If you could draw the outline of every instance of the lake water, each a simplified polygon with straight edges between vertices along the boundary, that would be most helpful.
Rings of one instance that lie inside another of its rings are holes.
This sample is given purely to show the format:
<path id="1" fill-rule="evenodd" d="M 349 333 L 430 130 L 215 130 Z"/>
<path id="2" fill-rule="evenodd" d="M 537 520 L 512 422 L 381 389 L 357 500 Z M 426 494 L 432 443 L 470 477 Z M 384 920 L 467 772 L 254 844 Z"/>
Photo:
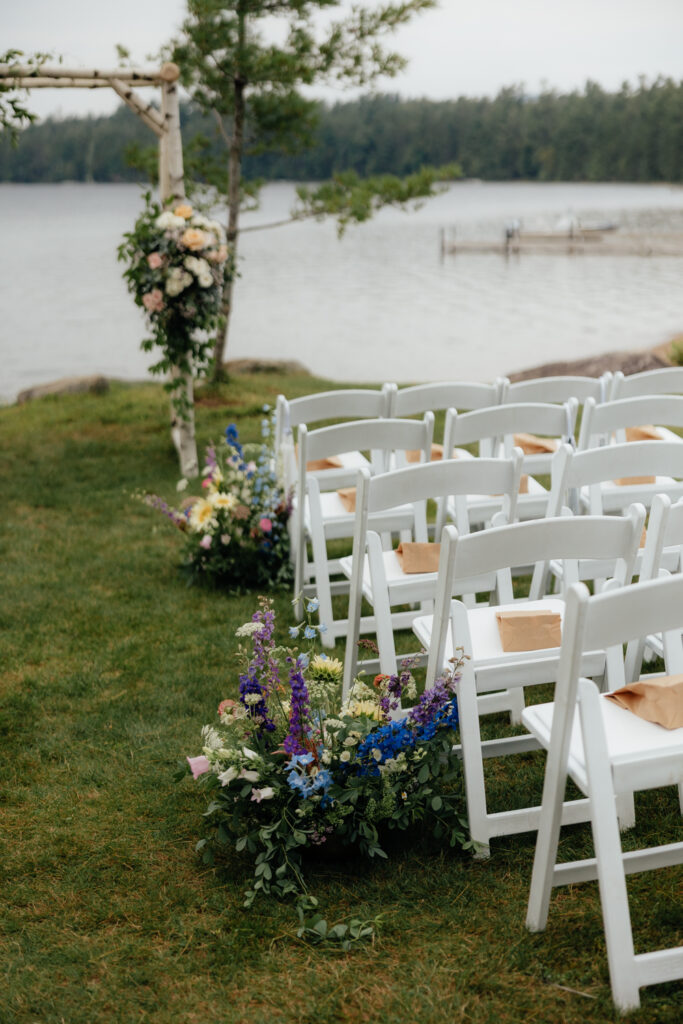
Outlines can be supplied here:
<path id="1" fill-rule="evenodd" d="M 555 359 L 575 358 L 619 348 L 636 349 L 658 344 L 683 331 L 681 295 L 682 258 L 530 255 L 507 259 L 498 253 L 440 256 L 439 231 L 456 226 L 459 238 L 501 238 L 505 222 L 519 217 L 525 230 L 550 228 L 569 212 L 590 221 L 617 220 L 623 230 L 683 231 L 683 189 L 669 186 L 461 182 L 412 213 L 386 209 L 366 225 L 351 227 L 340 242 L 333 223 L 307 222 L 244 234 L 227 358 L 257 357 L 300 360 L 314 372 L 337 380 L 403 382 L 436 379 L 483 379 Z M 55 185 L 0 185 L 0 213 L 4 243 L 0 249 L 0 401 L 12 401 L 20 389 L 66 376 L 98 373 L 128 379 L 144 378 L 151 358 L 138 348 L 144 333 L 143 319 L 125 289 L 115 249 L 142 206 L 137 186 L 68 184 Z M 246 226 L 277 220 L 287 213 L 294 196 L 293 186 L 283 183 L 265 187 L 261 211 L 243 218 Z"/>

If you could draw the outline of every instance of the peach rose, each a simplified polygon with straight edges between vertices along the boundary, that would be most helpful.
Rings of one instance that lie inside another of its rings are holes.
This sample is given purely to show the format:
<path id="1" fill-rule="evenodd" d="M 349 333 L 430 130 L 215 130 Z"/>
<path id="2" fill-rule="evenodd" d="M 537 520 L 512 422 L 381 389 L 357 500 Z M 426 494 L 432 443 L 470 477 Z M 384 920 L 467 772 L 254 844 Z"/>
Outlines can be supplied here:
<path id="1" fill-rule="evenodd" d="M 181 244 L 192 251 L 198 251 L 205 247 L 206 241 L 204 232 L 198 229 L 192 228 L 188 228 L 184 232 L 181 238 Z"/>
<path id="2" fill-rule="evenodd" d="M 180 204 L 173 210 L 174 216 L 181 217 L 187 220 L 193 215 L 193 210 L 191 206 L 187 204 Z"/>
<path id="3" fill-rule="evenodd" d="M 142 296 L 142 302 L 145 308 L 149 312 L 161 311 L 164 307 L 163 294 L 160 289 L 154 289 Z"/>
<path id="4" fill-rule="evenodd" d="M 224 263 L 227 259 L 228 251 L 226 246 L 220 246 L 219 248 L 207 254 L 207 259 L 215 263 Z"/>
<path id="5" fill-rule="evenodd" d="M 147 256 L 147 260 L 148 266 L 152 269 L 156 269 L 160 268 L 163 264 L 163 258 L 159 252 L 153 252 Z"/>

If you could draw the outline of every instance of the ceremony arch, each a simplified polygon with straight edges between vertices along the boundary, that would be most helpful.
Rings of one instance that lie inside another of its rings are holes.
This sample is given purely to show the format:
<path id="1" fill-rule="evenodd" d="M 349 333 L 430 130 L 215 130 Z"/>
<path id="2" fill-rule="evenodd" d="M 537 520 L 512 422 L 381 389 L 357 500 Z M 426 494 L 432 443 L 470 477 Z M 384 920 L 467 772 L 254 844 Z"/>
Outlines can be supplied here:
<path id="1" fill-rule="evenodd" d="M 168 200 L 181 200 L 185 197 L 183 160 L 179 106 L 179 81 L 180 71 L 177 65 L 169 62 L 162 65 L 159 71 L 118 67 L 112 70 L 92 69 L 69 69 L 42 65 L 26 66 L 9 64 L 0 65 L 0 87 L 11 89 L 60 88 L 111 88 L 159 139 L 159 191 L 162 204 Z M 179 456 L 181 472 L 186 477 L 198 476 L 198 463 L 194 419 L 193 382 L 192 375 L 178 371 L 173 375 L 177 384 L 174 394 L 184 392 L 188 399 L 186 415 L 180 417 L 171 401 L 171 435 Z M 161 106 L 160 111 L 137 94 L 134 88 L 153 87 L 161 88 Z"/>

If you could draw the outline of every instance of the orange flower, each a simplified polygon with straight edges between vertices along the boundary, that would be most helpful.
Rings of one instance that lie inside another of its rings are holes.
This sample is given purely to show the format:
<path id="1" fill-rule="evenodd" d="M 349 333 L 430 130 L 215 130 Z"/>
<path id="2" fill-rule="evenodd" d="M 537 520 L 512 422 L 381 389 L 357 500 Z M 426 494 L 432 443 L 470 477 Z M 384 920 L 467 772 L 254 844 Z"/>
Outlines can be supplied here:
<path id="1" fill-rule="evenodd" d="M 187 204 L 179 204 L 173 211 L 174 215 L 180 217 L 187 220 L 192 216 L 193 212 L 192 207 Z"/>
<path id="2" fill-rule="evenodd" d="M 390 677 L 386 674 L 379 674 L 374 677 L 373 683 L 376 687 L 380 686 L 382 682 Z"/>
<path id="3" fill-rule="evenodd" d="M 203 231 L 193 228 L 187 228 L 184 232 L 181 238 L 181 244 L 193 251 L 198 251 L 205 247 L 206 243 L 206 239 Z"/>

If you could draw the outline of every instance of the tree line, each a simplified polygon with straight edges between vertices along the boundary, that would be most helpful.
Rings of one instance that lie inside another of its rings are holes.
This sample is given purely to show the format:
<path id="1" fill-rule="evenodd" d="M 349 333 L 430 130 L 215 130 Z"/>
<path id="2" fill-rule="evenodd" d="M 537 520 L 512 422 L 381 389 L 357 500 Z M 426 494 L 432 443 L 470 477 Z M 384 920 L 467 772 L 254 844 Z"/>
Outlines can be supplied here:
<path id="1" fill-rule="evenodd" d="M 651 83 L 641 80 L 636 88 L 626 83 L 618 92 L 608 92 L 590 81 L 583 90 L 564 94 L 549 90 L 531 98 L 519 87 L 504 88 L 495 98 L 460 98 L 450 101 L 403 99 L 393 95 L 369 95 L 351 102 L 318 105 L 309 147 L 295 154 L 281 150 L 246 153 L 243 170 L 245 179 L 321 181 L 347 169 L 364 176 L 382 174 L 409 175 L 425 165 L 439 166 L 457 161 L 465 176 L 493 180 L 526 180 L 670 182 L 683 181 L 683 82 L 660 78 Z M 0 181 L 53 182 L 66 180 L 108 182 L 140 181 L 142 166 L 153 167 L 154 140 L 142 123 L 123 105 L 112 116 L 52 119 L 25 128 L 15 149 L 7 137 L 0 138 Z M 202 160 L 221 152 L 212 119 L 188 103 L 182 109 L 183 139 L 201 171 Z"/>

